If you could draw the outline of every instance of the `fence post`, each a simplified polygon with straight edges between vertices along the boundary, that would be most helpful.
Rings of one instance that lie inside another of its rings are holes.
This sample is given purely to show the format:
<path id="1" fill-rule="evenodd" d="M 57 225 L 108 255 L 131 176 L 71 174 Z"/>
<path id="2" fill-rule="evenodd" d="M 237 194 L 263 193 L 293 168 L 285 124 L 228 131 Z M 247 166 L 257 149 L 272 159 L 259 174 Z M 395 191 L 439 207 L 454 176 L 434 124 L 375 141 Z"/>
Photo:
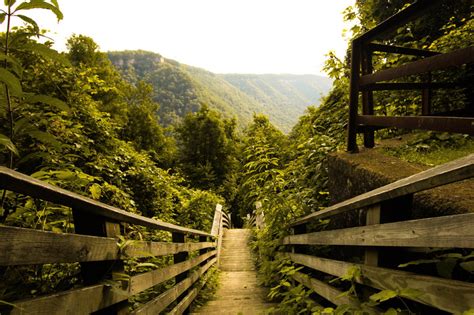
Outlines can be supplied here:
<path id="1" fill-rule="evenodd" d="M 372 58 L 372 52 L 367 45 L 361 45 L 362 63 L 362 74 L 365 75 L 373 73 Z M 373 91 L 369 90 L 362 92 L 362 107 L 364 115 L 374 115 L 374 104 Z M 367 148 L 374 148 L 374 128 L 367 126 L 364 129 L 364 146 Z"/>
<path id="2" fill-rule="evenodd" d="M 366 226 L 369 225 L 380 224 L 381 222 L 381 204 L 377 204 L 370 207 L 368 207 L 366 215 Z M 377 249 L 373 248 L 366 248 L 365 253 L 365 264 L 368 265 L 373 266 L 377 266 L 379 261 L 378 253 Z"/>
<path id="3" fill-rule="evenodd" d="M 350 86 L 349 109 L 348 135 L 347 150 L 350 152 L 358 152 L 357 143 L 357 127 L 356 123 L 358 112 L 359 85 L 360 72 L 360 59 L 361 55 L 359 38 L 358 40 L 357 38 L 352 41 L 351 64 Z"/>
<path id="4" fill-rule="evenodd" d="M 181 252 L 174 254 L 173 257 L 174 264 L 176 264 L 187 260 L 188 256 L 188 252 Z M 185 234 L 177 232 L 172 232 L 172 242 L 175 243 L 185 243 Z M 180 282 L 186 278 L 188 273 L 187 271 L 176 276 L 175 279 L 176 283 Z"/>
<path id="5" fill-rule="evenodd" d="M 91 214 L 82 212 L 77 209 L 72 209 L 75 231 L 76 234 L 110 237 L 112 238 L 116 238 L 121 235 L 120 224 L 116 222 L 107 221 L 105 218 Z M 112 280 L 114 280 L 113 273 L 124 273 L 124 265 L 122 260 L 113 260 L 109 261 L 87 262 L 81 262 L 81 273 L 83 277 L 84 284 L 89 285 L 95 284 L 101 281 L 108 275 L 112 273 Z M 128 300 L 126 300 L 110 306 L 95 313 L 98 314 L 126 314 L 128 310 Z M 124 289 L 124 283 L 122 283 L 122 289 Z"/>
<path id="6" fill-rule="evenodd" d="M 432 92 L 430 87 L 432 79 L 432 76 L 430 71 L 427 76 L 427 79 L 428 87 L 422 90 L 422 114 L 423 116 L 427 116 L 431 115 L 432 110 L 431 108 L 431 104 Z"/>

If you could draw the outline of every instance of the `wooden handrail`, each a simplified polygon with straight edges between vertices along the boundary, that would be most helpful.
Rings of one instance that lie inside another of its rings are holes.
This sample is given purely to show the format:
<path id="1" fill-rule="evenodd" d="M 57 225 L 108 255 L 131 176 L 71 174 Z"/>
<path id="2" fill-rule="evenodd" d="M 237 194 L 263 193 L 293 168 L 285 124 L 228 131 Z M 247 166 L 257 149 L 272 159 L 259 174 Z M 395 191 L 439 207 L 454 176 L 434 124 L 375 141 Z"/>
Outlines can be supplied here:
<path id="1" fill-rule="evenodd" d="M 188 228 L 137 215 L 57 187 L 4 167 L 0 167 L 0 188 L 72 208 L 75 233 L 59 233 L 7 226 L 0 226 L 0 266 L 13 266 L 56 263 L 80 263 L 84 287 L 41 297 L 11 302 L 16 307 L 10 310 L 11 314 L 33 313 L 44 314 L 68 313 L 87 314 L 101 310 L 108 313 L 120 313 L 127 310 L 127 299 L 163 282 L 174 278 L 176 285 L 134 311 L 138 314 L 159 312 L 176 300 L 178 304 L 172 312 L 183 313 L 196 296 L 200 287 L 191 288 L 200 277 L 208 278 L 208 269 L 217 263 L 222 240 L 223 229 L 230 226 L 230 217 L 222 210 L 222 206 L 216 206 L 217 230 L 215 234 Z M 116 273 L 124 273 L 123 260 L 131 258 L 140 258 L 173 255 L 173 264 L 157 269 L 131 276 L 129 281 L 120 282 L 122 288 L 113 290 L 100 282 Z M 134 240 L 122 247 L 118 246 L 121 230 L 120 223 L 135 224 L 154 229 L 171 232 L 172 242 L 140 241 Z"/>
<path id="2" fill-rule="evenodd" d="M 331 206 L 325 209 L 311 214 L 296 220 L 289 225 L 292 227 L 307 223 L 313 220 L 322 219 L 349 211 L 355 210 L 402 196 L 433 188 L 472 177 L 474 176 L 474 154 L 472 154 L 451 162 L 438 166 L 376 189 Z"/>
<path id="3" fill-rule="evenodd" d="M 9 190 L 31 196 L 37 198 L 73 208 L 78 211 L 92 214 L 119 222 L 123 222 L 140 225 L 146 227 L 165 231 L 181 233 L 202 236 L 213 236 L 209 233 L 193 229 L 183 227 L 173 224 L 127 212 L 123 210 L 80 195 L 44 182 L 5 167 L 0 167 L 0 188 Z"/>
<path id="4" fill-rule="evenodd" d="M 312 290 L 321 297 L 337 305 L 348 304 L 358 307 L 358 301 L 347 299 L 343 301 L 337 299 L 343 292 L 318 278 L 320 273 L 342 278 L 358 269 L 358 275 L 351 281 L 380 290 L 389 290 L 400 292 L 404 290 L 419 291 L 420 295 L 406 295 L 401 297 L 442 310 L 453 313 L 461 313 L 474 307 L 474 284 L 469 282 L 442 278 L 433 275 L 419 274 L 397 269 L 397 265 L 412 260 L 424 258 L 419 256 L 406 256 L 407 248 L 431 249 L 436 248 L 444 251 L 452 250 L 451 255 L 458 258 L 459 249 L 467 250 L 474 248 L 474 213 L 456 214 L 412 220 L 411 215 L 413 194 L 424 190 L 474 177 L 474 153 L 465 157 L 419 173 L 355 197 L 299 219 L 292 222 L 293 234 L 281 239 L 279 254 L 288 258 L 295 264 L 317 271 L 307 274 L 304 270 L 293 275 L 293 279 Z M 308 230 L 312 221 L 341 214 L 352 210 L 358 216 L 365 214 L 365 222 L 349 222 L 351 227 L 339 228 L 334 227 L 312 232 Z M 324 258 L 317 255 L 318 247 L 308 250 L 312 246 L 324 246 Z M 380 309 L 374 313 L 382 313 Z M 397 216 L 393 216 L 395 209 Z"/>

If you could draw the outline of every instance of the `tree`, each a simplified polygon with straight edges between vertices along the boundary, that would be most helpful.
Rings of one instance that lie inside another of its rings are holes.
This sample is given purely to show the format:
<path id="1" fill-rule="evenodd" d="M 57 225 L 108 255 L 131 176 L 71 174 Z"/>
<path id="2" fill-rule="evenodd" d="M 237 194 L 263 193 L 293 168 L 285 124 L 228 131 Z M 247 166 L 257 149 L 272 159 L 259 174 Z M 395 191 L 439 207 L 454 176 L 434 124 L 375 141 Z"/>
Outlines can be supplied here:
<path id="1" fill-rule="evenodd" d="M 181 169 L 186 176 L 191 182 L 193 186 L 205 189 L 217 189 L 222 185 L 232 169 L 234 157 L 233 133 L 235 122 L 221 119 L 220 115 L 206 106 L 204 106 L 196 113 L 190 113 L 186 115 L 181 125 L 177 128 L 178 150 L 178 157 Z"/>

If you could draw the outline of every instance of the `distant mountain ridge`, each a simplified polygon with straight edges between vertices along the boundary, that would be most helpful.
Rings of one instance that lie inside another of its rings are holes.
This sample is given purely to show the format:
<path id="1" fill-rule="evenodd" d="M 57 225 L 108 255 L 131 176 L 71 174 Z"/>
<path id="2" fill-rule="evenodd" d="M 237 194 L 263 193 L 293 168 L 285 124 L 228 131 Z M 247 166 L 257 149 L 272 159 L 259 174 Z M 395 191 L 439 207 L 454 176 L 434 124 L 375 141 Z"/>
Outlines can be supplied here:
<path id="1" fill-rule="evenodd" d="M 220 112 L 226 118 L 236 117 L 239 125 L 245 125 L 251 120 L 254 113 L 262 113 L 268 116 L 274 125 L 285 132 L 289 132 L 307 106 L 312 105 L 318 105 L 320 97 L 329 91 L 331 82 L 329 78 L 313 75 L 266 74 L 262 75 L 246 74 L 215 74 L 206 70 L 182 64 L 176 61 L 164 58 L 159 54 L 143 51 L 118 51 L 107 53 L 111 61 L 129 81 L 135 82 L 142 79 L 154 87 L 154 100 L 161 104 L 158 114 L 164 124 L 170 124 L 183 117 L 186 113 L 197 111 L 203 103 Z"/>

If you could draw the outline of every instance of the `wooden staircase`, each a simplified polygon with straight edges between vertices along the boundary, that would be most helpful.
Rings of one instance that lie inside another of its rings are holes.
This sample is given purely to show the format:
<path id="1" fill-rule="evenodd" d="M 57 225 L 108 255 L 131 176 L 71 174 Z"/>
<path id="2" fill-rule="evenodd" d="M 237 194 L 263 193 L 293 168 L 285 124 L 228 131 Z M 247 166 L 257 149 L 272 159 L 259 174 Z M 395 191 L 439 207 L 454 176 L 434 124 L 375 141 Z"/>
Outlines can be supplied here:
<path id="1" fill-rule="evenodd" d="M 257 276 L 250 249 L 248 243 L 251 233 L 249 229 L 231 229 L 224 231 L 224 235 L 219 263 L 219 267 L 221 271 L 219 282 L 220 286 L 214 298 L 205 305 L 198 309 L 194 314 L 264 314 L 266 310 L 273 306 L 273 304 L 266 302 L 266 290 L 258 285 Z"/>

